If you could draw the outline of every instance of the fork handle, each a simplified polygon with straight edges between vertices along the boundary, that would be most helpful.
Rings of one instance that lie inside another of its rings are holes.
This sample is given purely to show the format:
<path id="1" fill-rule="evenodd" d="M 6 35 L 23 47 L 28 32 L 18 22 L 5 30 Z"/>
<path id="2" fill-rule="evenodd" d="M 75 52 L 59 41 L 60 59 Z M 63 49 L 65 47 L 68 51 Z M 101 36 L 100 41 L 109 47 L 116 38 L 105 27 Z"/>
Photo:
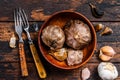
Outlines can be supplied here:
<path id="1" fill-rule="evenodd" d="M 40 77 L 41 78 L 46 78 L 46 72 L 39 57 L 36 49 L 34 44 L 32 44 L 34 43 L 30 44 L 30 48 L 32 53 L 33 59 L 34 59 L 37 70 Z"/>
<path id="2" fill-rule="evenodd" d="M 28 73 L 26 61 L 24 48 L 24 43 L 21 43 L 20 41 L 19 46 L 19 50 L 20 60 L 21 70 L 22 76 L 26 77 L 27 75 L 28 77 Z"/>

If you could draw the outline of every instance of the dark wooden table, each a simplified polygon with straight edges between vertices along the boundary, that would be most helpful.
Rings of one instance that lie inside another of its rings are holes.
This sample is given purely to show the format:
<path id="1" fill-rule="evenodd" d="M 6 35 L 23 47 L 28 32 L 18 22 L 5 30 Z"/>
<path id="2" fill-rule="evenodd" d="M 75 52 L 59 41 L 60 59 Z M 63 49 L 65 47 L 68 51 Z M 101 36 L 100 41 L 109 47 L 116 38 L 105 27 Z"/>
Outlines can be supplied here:
<path id="1" fill-rule="evenodd" d="M 97 50 L 98 50 L 103 46 L 108 45 L 113 47 L 117 54 L 109 61 L 112 62 L 116 66 L 119 72 L 119 76 L 120 74 L 120 0 L 1 0 L 0 3 L 0 80 L 41 80 L 38 75 L 33 59 L 32 55 L 30 51 L 28 41 L 24 32 L 23 35 L 22 35 L 24 39 L 25 43 L 25 53 L 27 61 L 29 76 L 25 78 L 21 77 L 21 72 L 19 60 L 18 45 L 19 44 L 17 44 L 15 49 L 10 48 L 9 46 L 9 42 L 10 38 L 14 32 L 14 28 L 13 13 L 14 9 L 20 7 L 24 9 L 28 15 L 30 23 L 31 23 L 30 29 L 30 33 L 33 40 L 37 48 L 37 50 L 44 66 L 47 72 L 47 76 L 46 80 L 81 80 L 80 74 L 81 76 L 81 71 L 82 67 L 78 68 L 78 69 L 68 71 L 59 69 L 53 66 L 46 61 L 41 54 L 41 53 L 38 47 L 37 38 L 37 34 L 39 33 L 35 32 L 35 31 L 33 27 L 33 23 L 36 22 L 39 24 L 39 28 L 40 28 L 44 21 L 50 17 L 50 15 L 54 13 L 55 12 L 63 10 L 71 10 L 79 12 L 86 16 L 93 24 L 94 25 L 101 23 L 105 25 L 106 26 L 108 26 L 113 29 L 113 34 L 106 36 L 99 36 L 100 32 L 97 33 Z M 85 66 L 89 68 L 91 73 L 91 75 L 89 79 L 87 80 L 101 80 L 97 72 L 97 67 L 100 62 L 103 62 L 98 58 L 98 54 L 96 51 L 95 53 L 88 63 L 85 65 L 83 67 Z M 91 13 L 90 8 L 91 7 L 87 4 L 90 2 L 94 4 L 106 13 L 104 15 L 102 18 L 94 18 Z M 120 75 L 119 77 L 115 80 L 120 80 Z M 18 43 L 18 37 L 17 39 L 17 43 Z"/>

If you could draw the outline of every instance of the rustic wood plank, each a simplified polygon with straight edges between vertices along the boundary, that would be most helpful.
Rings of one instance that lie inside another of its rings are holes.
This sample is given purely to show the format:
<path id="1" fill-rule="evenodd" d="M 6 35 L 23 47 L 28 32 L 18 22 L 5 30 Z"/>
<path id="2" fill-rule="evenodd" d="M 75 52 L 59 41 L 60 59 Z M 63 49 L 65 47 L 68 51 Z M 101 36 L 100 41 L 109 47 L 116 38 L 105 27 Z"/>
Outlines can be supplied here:
<path id="1" fill-rule="evenodd" d="M 50 80 L 57 80 L 55 79 L 60 80 L 67 80 L 65 79 L 70 80 L 81 80 L 81 71 L 84 67 L 88 67 L 90 69 L 91 75 L 89 79 L 90 80 L 101 80 L 99 76 L 98 77 L 97 67 L 99 63 L 88 63 L 82 67 L 78 68 L 79 69 L 69 70 L 62 70 L 55 67 L 49 64 L 46 64 L 45 66 L 47 73 L 47 78 L 45 79 Z M 28 66 L 29 76 L 25 78 L 21 77 L 20 68 L 20 64 L 18 63 L 1 63 L 0 66 L 0 80 L 22 80 L 20 79 L 29 80 L 34 80 L 32 79 L 36 80 L 40 80 L 39 76 L 38 75 L 34 64 L 32 63 L 27 63 L 29 67 Z M 120 64 L 115 64 L 116 68 L 117 66 L 118 72 L 120 69 Z M 119 76 L 116 80 L 119 80 L 120 78 Z M 120 72 L 119 73 L 120 75 Z"/>
<path id="2" fill-rule="evenodd" d="M 98 57 L 99 53 L 98 52 L 101 47 L 107 45 L 112 46 L 116 52 L 117 54 L 109 61 L 112 62 L 116 66 L 119 72 L 119 76 L 120 74 L 120 9 L 120 0 L 56 0 L 52 1 L 48 0 L 18 0 L 20 1 L 14 0 L 2 0 L 4 1 L 0 1 L 0 48 L 0 80 L 41 80 L 38 75 L 32 56 L 30 51 L 27 38 L 25 33 L 22 34 L 23 38 L 25 42 L 25 53 L 27 61 L 29 76 L 25 78 L 21 77 L 21 70 L 19 61 L 18 46 L 19 45 L 17 44 L 15 49 L 10 48 L 9 46 L 9 42 L 10 38 L 14 32 L 13 13 L 14 9 L 20 7 L 24 8 L 26 13 L 28 14 L 28 18 L 30 22 L 31 26 L 30 27 L 30 33 L 33 40 L 36 46 L 40 58 L 44 65 L 47 72 L 47 76 L 46 80 L 81 80 L 81 71 L 84 67 L 88 67 L 90 69 L 91 75 L 89 79 L 87 80 L 101 80 L 97 72 L 97 67 L 100 62 L 102 62 Z M 87 62 L 84 66 L 77 69 L 71 70 L 62 70 L 57 68 L 53 66 L 45 60 L 40 52 L 37 41 L 37 34 L 39 33 L 35 32 L 35 31 L 32 25 L 35 22 L 33 21 L 37 21 L 39 25 L 39 29 L 43 23 L 42 21 L 44 21 L 50 17 L 54 12 L 60 11 L 62 10 L 71 10 L 79 12 L 86 16 L 94 25 L 101 23 L 105 25 L 106 26 L 108 26 L 113 29 L 113 34 L 105 36 L 100 36 L 101 31 L 99 32 L 97 32 L 97 49 L 95 53 L 88 63 Z M 90 6 L 88 4 L 89 2 L 94 3 L 98 7 L 105 12 L 105 14 L 102 18 L 98 19 L 94 18 L 91 13 L 90 8 Z M 119 77 L 115 80 L 120 80 L 120 75 Z M 17 43 L 18 43 L 18 39 L 17 35 L 15 35 L 17 38 Z"/>
<path id="3" fill-rule="evenodd" d="M 13 49 L 9 48 L 11 49 L 7 51 L 5 50 L 0 50 L 2 53 L 0 55 L 0 62 L 19 62 L 19 58 L 18 49 L 17 48 Z M 110 60 L 110 62 L 119 63 L 120 63 L 120 47 L 119 49 L 120 45 L 120 42 L 116 43 L 108 42 L 101 42 L 103 43 L 98 43 L 97 50 L 97 51 L 103 46 L 107 45 L 112 46 L 114 50 L 115 50 L 117 54 Z M 26 49 L 25 52 L 26 58 L 28 63 L 29 62 L 34 62 L 29 48 L 27 45 L 29 44 L 25 45 L 28 47 L 24 49 Z M 91 58 L 89 62 L 92 63 L 97 63 L 102 61 L 98 58 L 99 52 L 95 52 L 95 53 L 92 58 Z M 45 62 L 45 60 L 41 54 L 39 50 L 38 46 L 36 46 L 37 48 L 38 54 L 39 52 L 39 57 L 41 58 L 42 62 Z M 8 52 L 9 51 L 11 52 Z"/>
<path id="4" fill-rule="evenodd" d="M 94 26 L 95 25 L 99 23 L 105 24 L 104 25 L 109 27 L 112 28 L 113 32 L 113 34 L 105 36 L 100 36 L 100 34 L 102 30 L 101 31 L 97 33 L 97 38 L 98 42 L 104 42 L 102 41 L 107 42 L 119 42 L 120 40 L 120 30 L 119 32 L 120 28 L 120 23 L 118 22 L 92 22 Z M 8 41 L 9 43 L 10 38 L 14 32 L 16 34 L 14 30 L 14 26 L 13 22 L 0 22 L 0 41 Z M 33 27 L 33 23 L 35 22 L 31 22 L 31 25 L 29 30 L 31 35 L 31 38 L 37 40 L 38 35 L 37 37 L 37 31 L 36 33 Z M 22 35 L 24 40 L 27 40 L 26 34 L 24 32 Z M 42 26 L 43 22 L 38 22 L 39 26 L 39 28 Z M 16 36 L 17 38 L 17 35 Z"/>
<path id="5" fill-rule="evenodd" d="M 28 15 L 30 21 L 33 21 L 40 20 L 42 19 L 31 18 L 32 11 L 35 10 L 39 12 L 40 9 L 40 14 L 37 15 L 35 14 L 37 16 L 41 15 L 41 9 L 43 12 L 43 16 L 44 14 L 43 18 L 45 18 L 44 16 L 50 15 L 54 13 L 55 12 L 63 10 L 73 10 L 79 12 L 83 14 L 87 17 L 92 21 L 120 21 L 120 1 L 118 0 L 95 0 L 97 1 L 93 0 L 56 0 L 52 1 L 48 0 L 20 0 L 19 1 L 15 0 L 2 0 L 0 3 L 0 13 L 1 13 L 0 17 L 0 21 L 13 21 L 13 10 L 16 8 L 20 7 L 24 8 Z M 101 19 L 97 19 L 93 17 L 90 10 L 90 6 L 88 4 L 89 2 L 94 3 L 98 7 L 105 12 L 105 14 Z"/>
<path id="6" fill-rule="evenodd" d="M 20 71 L 19 56 L 18 51 L 18 44 L 16 46 L 16 48 L 15 49 L 11 49 L 9 46 L 9 40 L 11 35 L 13 34 L 14 30 L 14 26 L 13 22 L 0 22 L 0 45 L 3 45 L 1 46 L 0 47 L 0 80 L 7 80 L 9 79 L 14 80 L 23 79 L 25 79 L 20 77 Z M 119 28 L 120 24 L 119 22 L 93 22 L 94 25 L 101 23 L 107 26 L 109 26 L 113 29 L 114 33 L 110 35 L 106 36 L 99 36 L 100 32 L 97 33 L 97 40 L 98 38 L 97 47 L 97 52 L 102 46 L 106 45 L 109 45 L 113 47 L 117 53 L 112 60 L 109 61 L 113 63 L 117 66 L 117 67 L 119 71 L 120 61 L 120 42 L 119 38 L 120 34 Z M 47 71 L 48 75 L 47 80 L 56 80 L 56 75 L 57 77 L 57 79 L 62 80 L 68 79 L 69 80 L 81 80 L 80 78 L 80 74 L 81 68 L 70 71 L 66 71 L 56 68 L 47 62 L 42 56 L 39 50 L 37 43 L 37 32 L 34 31 L 33 27 L 30 27 L 30 33 L 33 40 L 37 48 L 40 57 Z M 27 63 L 29 67 L 28 69 L 30 74 L 29 73 L 29 77 L 25 78 L 26 79 L 24 80 L 30 80 L 34 78 L 35 80 L 39 80 L 39 77 L 36 70 L 32 56 L 30 52 L 30 50 L 28 44 L 27 39 L 25 34 L 23 34 L 23 36 L 25 43 L 25 48 L 27 60 Z M 95 53 L 88 63 L 85 66 L 89 67 L 92 73 L 90 74 L 92 74 L 89 80 L 93 80 L 93 79 L 97 80 L 101 80 L 100 79 L 97 73 L 97 68 L 98 64 L 102 61 L 98 58 L 98 53 Z M 42 24 L 44 22 L 40 22 L 39 25 L 39 29 Z M 112 38 L 117 38 L 113 40 L 114 41 L 108 39 L 114 39 Z M 116 80 L 119 80 L 120 78 L 119 76 Z M 17 38 L 17 43 L 19 42 L 18 41 L 18 39 Z M 62 73 L 62 78 L 61 76 Z M 17 35 L 15 36 L 17 37 Z M 32 26 L 32 23 L 31 24 Z M 120 75 L 120 72 L 119 73 Z"/>
<path id="7" fill-rule="evenodd" d="M 14 26 L 13 22 L 1 22 L 0 25 L 1 26 L 0 29 L 0 45 L 3 45 L 1 46 L 0 47 L 0 62 L 19 62 L 18 46 L 18 39 L 17 39 L 16 48 L 14 49 L 10 48 L 9 45 L 10 35 L 11 37 L 14 32 Z M 101 23 L 107 26 L 111 26 L 109 27 L 112 28 L 114 33 L 110 35 L 106 36 L 99 36 L 99 35 L 101 31 L 97 33 L 97 50 L 98 50 L 103 46 L 108 45 L 113 47 L 117 53 L 118 55 L 110 61 L 114 62 L 118 62 L 120 61 L 119 56 L 120 58 L 120 37 L 119 39 L 120 35 L 120 30 L 119 32 L 120 26 L 119 28 L 120 24 L 119 22 L 93 22 L 93 25 L 95 25 L 99 23 Z M 29 47 L 27 38 L 25 34 L 23 32 L 23 36 L 25 43 L 24 41 L 25 45 L 25 53 L 27 57 L 27 61 L 29 62 L 33 62 L 33 60 Z M 38 46 L 37 39 L 37 32 L 35 32 L 33 27 L 31 26 L 30 29 L 30 33 L 33 40 L 37 48 L 38 53 L 40 53 L 39 55 L 42 59 L 44 62 L 44 59 L 41 54 Z M 98 58 L 98 53 L 94 53 L 96 54 L 91 58 L 90 62 L 99 62 L 100 60 Z M 42 22 L 39 23 L 39 29 L 42 24 Z M 32 25 L 32 23 L 30 24 Z M 17 37 L 17 35 L 15 36 Z"/>

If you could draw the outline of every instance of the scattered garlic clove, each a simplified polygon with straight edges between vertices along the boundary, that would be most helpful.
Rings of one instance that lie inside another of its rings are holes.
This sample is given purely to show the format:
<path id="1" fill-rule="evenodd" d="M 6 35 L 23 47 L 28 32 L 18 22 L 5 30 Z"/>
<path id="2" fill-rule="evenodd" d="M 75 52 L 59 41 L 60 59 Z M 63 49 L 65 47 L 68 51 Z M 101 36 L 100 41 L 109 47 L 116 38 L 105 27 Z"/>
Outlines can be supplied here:
<path id="1" fill-rule="evenodd" d="M 118 73 L 117 68 L 114 66 L 115 65 L 109 62 L 101 62 L 98 66 L 98 73 L 100 77 L 104 80 L 113 80 L 118 77 Z"/>
<path id="2" fill-rule="evenodd" d="M 109 61 L 116 53 L 112 47 L 109 46 L 105 46 L 101 48 L 100 51 L 99 58 L 104 61 Z"/>
<path id="3" fill-rule="evenodd" d="M 101 33 L 100 35 L 103 36 L 101 35 L 105 35 L 113 33 L 113 30 L 111 28 L 107 27 L 105 27 L 105 28 Z"/>
<path id="4" fill-rule="evenodd" d="M 82 77 L 81 75 L 82 79 L 83 80 L 87 80 L 90 76 L 90 70 L 88 68 L 84 68 L 82 71 Z"/>
<path id="5" fill-rule="evenodd" d="M 96 32 L 97 32 L 103 29 L 104 27 L 104 25 L 102 24 L 97 24 L 95 27 Z"/>
<path id="6" fill-rule="evenodd" d="M 10 39 L 9 45 L 11 48 L 15 48 L 16 46 L 15 47 L 16 43 L 16 38 L 14 34 L 13 34 L 11 38 Z"/>

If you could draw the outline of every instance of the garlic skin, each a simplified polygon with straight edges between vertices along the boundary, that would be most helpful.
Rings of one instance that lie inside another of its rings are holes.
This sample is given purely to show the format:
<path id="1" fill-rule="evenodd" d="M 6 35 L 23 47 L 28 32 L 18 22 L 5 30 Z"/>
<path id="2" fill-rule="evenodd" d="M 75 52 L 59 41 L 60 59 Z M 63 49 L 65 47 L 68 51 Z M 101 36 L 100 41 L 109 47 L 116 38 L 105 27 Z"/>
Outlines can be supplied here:
<path id="1" fill-rule="evenodd" d="M 103 46 L 100 50 L 99 58 L 104 61 L 109 61 L 116 53 L 112 47 L 108 46 Z"/>
<path id="2" fill-rule="evenodd" d="M 9 45 L 11 48 L 15 48 L 16 46 L 16 38 L 14 34 L 13 34 L 11 38 L 10 39 Z"/>
<path id="3" fill-rule="evenodd" d="M 59 61 L 65 61 L 63 60 L 67 59 L 67 49 L 65 48 L 60 48 L 62 49 L 58 49 L 54 51 L 51 51 L 49 54 L 53 56 L 53 57 Z"/>
<path id="4" fill-rule="evenodd" d="M 101 62 L 98 66 L 98 73 L 100 77 L 104 80 L 113 80 L 118 77 L 118 73 L 117 68 L 114 66 L 115 65 L 109 62 Z"/>
<path id="5" fill-rule="evenodd" d="M 82 80 L 87 80 L 90 76 L 90 70 L 88 68 L 84 68 L 82 71 L 82 76 L 81 74 Z"/>

